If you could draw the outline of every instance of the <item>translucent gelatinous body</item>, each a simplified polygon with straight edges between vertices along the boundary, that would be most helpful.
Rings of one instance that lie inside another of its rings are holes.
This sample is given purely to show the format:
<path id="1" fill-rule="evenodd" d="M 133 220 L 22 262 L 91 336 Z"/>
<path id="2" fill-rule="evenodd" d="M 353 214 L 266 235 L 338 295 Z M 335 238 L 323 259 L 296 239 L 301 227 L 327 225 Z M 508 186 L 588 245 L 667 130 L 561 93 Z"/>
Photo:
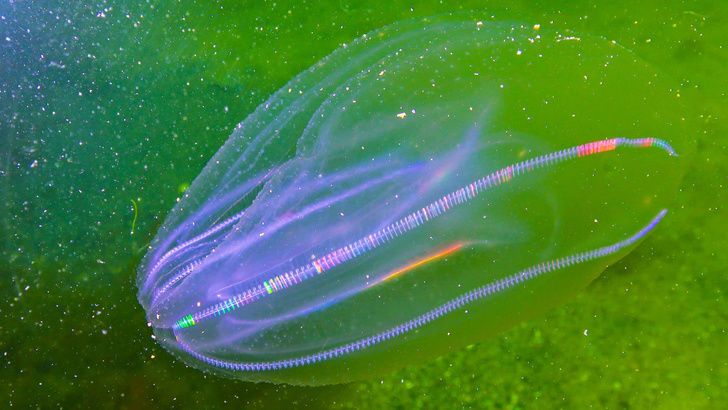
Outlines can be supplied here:
<path id="1" fill-rule="evenodd" d="M 160 342 L 188 362 L 203 369 L 241 379 L 313 384 L 342 382 L 383 372 L 476 342 L 567 299 L 625 253 L 661 221 L 682 173 L 683 128 L 675 95 L 654 70 L 617 45 L 604 40 L 568 35 L 511 23 L 438 21 L 404 22 L 364 36 L 295 78 L 241 123 L 170 214 L 139 269 L 139 298 Z"/>

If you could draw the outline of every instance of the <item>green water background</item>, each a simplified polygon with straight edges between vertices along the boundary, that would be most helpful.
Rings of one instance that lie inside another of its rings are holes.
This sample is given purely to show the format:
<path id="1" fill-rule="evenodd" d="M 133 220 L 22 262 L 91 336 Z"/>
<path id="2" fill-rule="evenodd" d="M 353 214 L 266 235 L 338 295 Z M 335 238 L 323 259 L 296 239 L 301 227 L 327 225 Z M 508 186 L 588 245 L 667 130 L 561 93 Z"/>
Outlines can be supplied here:
<path id="1" fill-rule="evenodd" d="M 107 3 L 89 6 L 48 2 L 0 4 L 0 295 L 0 399 L 4 405 L 126 408 L 219 406 L 369 408 L 373 407 L 504 408 L 718 408 L 728 403 L 728 317 L 725 301 L 728 265 L 725 209 L 728 160 L 726 133 L 727 1 L 651 2 L 603 2 L 595 5 L 540 1 L 423 3 L 414 5 L 401 2 L 273 2 Z M 310 388 L 245 383 L 210 376 L 184 366 L 156 344 L 135 296 L 135 269 L 149 241 L 181 193 L 244 117 L 291 78 L 357 35 L 405 18 L 469 10 L 474 18 L 520 21 L 597 34 L 622 44 L 675 79 L 676 89 L 686 100 L 698 150 L 668 219 L 638 250 L 608 270 L 576 299 L 542 318 L 526 322 L 496 338 L 428 363 L 419 363 L 383 378 L 341 386 Z"/>

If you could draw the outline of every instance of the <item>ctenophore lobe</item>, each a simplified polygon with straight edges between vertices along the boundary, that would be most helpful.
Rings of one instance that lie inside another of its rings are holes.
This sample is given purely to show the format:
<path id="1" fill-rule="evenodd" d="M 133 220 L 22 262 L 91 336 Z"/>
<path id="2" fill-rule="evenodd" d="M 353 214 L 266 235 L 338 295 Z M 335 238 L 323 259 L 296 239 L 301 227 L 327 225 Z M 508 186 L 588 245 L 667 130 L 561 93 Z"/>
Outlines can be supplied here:
<path id="1" fill-rule="evenodd" d="M 612 41 L 530 25 L 430 19 L 399 23 L 368 34 L 341 48 L 286 84 L 239 125 L 168 216 L 143 261 L 138 274 L 139 299 L 158 340 L 187 363 L 218 374 L 248 380 L 311 384 L 337 383 L 372 376 L 478 342 L 568 299 L 630 250 L 662 220 L 682 174 L 684 154 L 689 152 L 679 96 L 655 69 Z"/>

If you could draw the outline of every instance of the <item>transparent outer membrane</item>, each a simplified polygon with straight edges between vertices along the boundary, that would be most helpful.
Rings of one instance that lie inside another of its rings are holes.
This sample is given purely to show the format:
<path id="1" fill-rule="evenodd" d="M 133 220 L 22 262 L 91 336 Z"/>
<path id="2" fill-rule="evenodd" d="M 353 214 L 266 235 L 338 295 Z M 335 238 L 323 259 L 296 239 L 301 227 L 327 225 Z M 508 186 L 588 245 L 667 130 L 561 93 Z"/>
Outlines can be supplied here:
<path id="1" fill-rule="evenodd" d="M 139 297 L 160 343 L 190 364 L 222 375 L 244 379 L 307 384 L 343 382 L 383 372 L 477 342 L 568 299 L 629 250 L 662 220 L 684 169 L 683 154 L 688 152 L 680 105 L 668 80 L 622 47 L 602 39 L 559 33 L 514 23 L 435 20 L 402 22 L 369 34 L 333 53 L 283 87 L 236 128 L 165 221 L 141 266 L 138 279 Z"/>

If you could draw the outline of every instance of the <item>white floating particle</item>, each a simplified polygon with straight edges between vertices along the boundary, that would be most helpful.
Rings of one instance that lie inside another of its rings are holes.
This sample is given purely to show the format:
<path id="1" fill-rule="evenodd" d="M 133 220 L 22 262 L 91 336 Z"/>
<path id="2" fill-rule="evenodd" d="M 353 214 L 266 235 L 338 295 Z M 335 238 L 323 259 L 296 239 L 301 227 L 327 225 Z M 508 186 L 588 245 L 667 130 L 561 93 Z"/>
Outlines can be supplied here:
<path id="1" fill-rule="evenodd" d="M 565 37 L 557 38 L 556 42 L 567 41 L 581 41 L 581 38 L 573 36 L 567 36 Z"/>

